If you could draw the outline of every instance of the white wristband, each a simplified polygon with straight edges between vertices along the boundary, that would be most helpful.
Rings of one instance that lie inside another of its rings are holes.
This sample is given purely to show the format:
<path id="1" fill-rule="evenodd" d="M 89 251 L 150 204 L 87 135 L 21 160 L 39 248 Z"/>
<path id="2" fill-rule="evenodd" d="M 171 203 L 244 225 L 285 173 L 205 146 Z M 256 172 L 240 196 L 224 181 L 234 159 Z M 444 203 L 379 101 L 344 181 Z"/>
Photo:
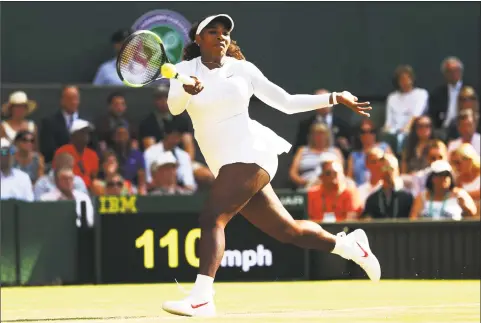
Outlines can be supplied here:
<path id="1" fill-rule="evenodd" d="M 336 96 L 337 96 L 337 93 L 336 92 L 332 92 L 332 96 L 333 104 L 334 105 L 338 104 Z"/>

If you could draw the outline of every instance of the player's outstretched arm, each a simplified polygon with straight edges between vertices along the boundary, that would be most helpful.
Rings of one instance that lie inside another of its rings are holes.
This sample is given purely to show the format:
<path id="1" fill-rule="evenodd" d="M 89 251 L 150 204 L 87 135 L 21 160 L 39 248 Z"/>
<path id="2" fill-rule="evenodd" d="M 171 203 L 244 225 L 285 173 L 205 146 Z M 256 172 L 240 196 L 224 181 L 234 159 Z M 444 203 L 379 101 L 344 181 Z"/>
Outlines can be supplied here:
<path id="1" fill-rule="evenodd" d="M 178 115 L 182 113 L 186 108 L 191 98 L 191 94 L 187 93 L 184 89 L 182 83 L 176 80 L 171 80 L 169 90 L 167 103 L 170 111 L 173 115 Z"/>
<path id="2" fill-rule="evenodd" d="M 289 94 L 285 90 L 268 80 L 256 66 L 246 61 L 248 73 L 250 74 L 252 84 L 254 89 L 254 93 L 260 100 L 274 108 L 288 114 L 300 113 L 314 110 L 329 107 L 337 103 L 342 104 L 361 115 L 370 117 L 368 111 L 372 109 L 369 102 L 358 102 L 358 98 L 346 91 L 339 93 L 329 93 L 317 95 L 298 94 L 294 95 Z"/>

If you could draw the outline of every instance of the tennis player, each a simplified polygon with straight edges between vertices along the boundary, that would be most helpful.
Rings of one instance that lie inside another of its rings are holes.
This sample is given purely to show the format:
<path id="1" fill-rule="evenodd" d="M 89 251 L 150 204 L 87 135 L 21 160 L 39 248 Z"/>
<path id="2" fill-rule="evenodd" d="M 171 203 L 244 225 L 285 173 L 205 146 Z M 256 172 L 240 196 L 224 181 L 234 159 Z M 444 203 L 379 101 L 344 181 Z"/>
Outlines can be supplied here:
<path id="1" fill-rule="evenodd" d="M 348 234 L 332 235 L 313 222 L 293 219 L 277 197 L 270 183 L 277 171 L 279 154 L 287 153 L 292 145 L 268 128 L 249 118 L 248 109 L 250 97 L 254 95 L 267 104 L 287 114 L 299 113 L 329 107 L 339 103 L 364 116 L 369 116 L 367 111 L 371 110 L 369 102 L 358 102 L 357 98 L 348 92 L 313 95 L 290 95 L 281 88 L 270 82 L 254 64 L 246 61 L 240 49 L 230 37 L 235 22 L 228 15 L 222 14 L 207 17 L 194 26 L 190 32 L 191 44 L 184 49 L 184 60 L 176 65 L 177 72 L 192 76 L 196 80 L 194 85 L 183 85 L 177 81 L 171 81 L 168 99 L 168 104 L 172 114 L 177 115 L 187 110 L 192 120 L 195 131 L 195 136 L 206 162 L 216 178 L 200 215 L 201 238 L 199 247 L 200 267 L 193 289 L 185 299 L 178 301 L 168 301 L 163 304 L 163 310 L 174 314 L 188 316 L 216 316 L 213 282 L 224 253 L 225 243 L 224 229 L 235 214 L 240 213 L 255 226 L 283 243 L 291 243 L 300 247 L 334 253 L 346 259 L 351 259 L 363 268 L 371 280 L 378 281 L 380 277 L 380 264 L 370 249 L 366 234 L 361 229 Z"/>

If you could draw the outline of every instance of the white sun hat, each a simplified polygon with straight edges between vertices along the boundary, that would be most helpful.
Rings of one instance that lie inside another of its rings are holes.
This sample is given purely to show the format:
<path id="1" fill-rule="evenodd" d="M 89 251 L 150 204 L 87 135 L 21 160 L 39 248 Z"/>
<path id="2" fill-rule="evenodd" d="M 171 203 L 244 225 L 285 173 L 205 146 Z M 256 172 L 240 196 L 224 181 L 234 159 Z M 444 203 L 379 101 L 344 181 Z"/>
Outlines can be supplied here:
<path id="1" fill-rule="evenodd" d="M 32 113 L 36 108 L 37 107 L 37 103 L 33 100 L 29 100 L 27 95 L 25 92 L 21 91 L 17 91 L 12 93 L 11 93 L 9 97 L 9 101 L 3 104 L 2 107 L 2 112 L 5 113 L 9 113 L 9 110 L 12 105 L 26 105 L 28 110 L 28 114 Z"/>

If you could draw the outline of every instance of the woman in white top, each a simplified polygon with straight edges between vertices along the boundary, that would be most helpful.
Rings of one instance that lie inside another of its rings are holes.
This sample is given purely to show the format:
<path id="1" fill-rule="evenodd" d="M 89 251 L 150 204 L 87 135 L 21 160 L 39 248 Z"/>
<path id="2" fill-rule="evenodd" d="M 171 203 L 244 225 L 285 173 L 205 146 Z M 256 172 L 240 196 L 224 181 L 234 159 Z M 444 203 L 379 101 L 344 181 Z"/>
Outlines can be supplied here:
<path id="1" fill-rule="evenodd" d="M 447 161 L 439 160 L 431 164 L 431 171 L 426 180 L 426 191 L 419 194 L 415 200 L 411 211 L 410 218 L 413 219 L 426 218 L 436 220 L 449 219 L 456 220 L 460 220 L 464 217 L 473 217 L 476 213 L 476 206 L 473 200 L 465 190 L 455 187 L 454 178 L 451 166 Z"/>
<path id="2" fill-rule="evenodd" d="M 480 157 L 473 146 L 469 143 L 465 143 L 451 153 L 451 163 L 453 164 L 456 174 L 456 182 L 457 186 L 467 191 L 475 202 L 477 207 L 477 216 L 480 217 L 480 202 L 481 196 L 480 192 L 481 182 L 480 161 Z"/>
<path id="3" fill-rule="evenodd" d="M 313 95 L 290 95 L 281 88 L 270 82 L 254 64 L 246 61 L 240 49 L 230 37 L 235 22 L 227 15 L 214 15 L 206 18 L 194 25 L 189 34 L 192 41 L 184 50 L 184 60 L 176 65 L 178 72 L 195 78 L 195 85 L 188 86 L 172 80 L 167 103 L 173 115 L 178 115 L 186 109 L 192 120 L 196 139 L 208 165 L 216 178 L 200 215 L 201 240 L 199 245 L 200 267 L 194 287 L 187 299 L 163 303 L 163 309 L 171 313 L 189 316 L 215 316 L 215 306 L 213 300 L 213 281 L 223 256 L 225 244 L 224 228 L 236 213 L 240 213 L 254 225 L 276 239 L 303 247 L 331 252 L 353 260 L 362 266 L 374 281 L 380 278 L 380 264 L 369 249 L 365 233 L 359 229 L 348 235 L 333 236 L 318 225 L 308 221 L 295 221 L 285 209 L 270 184 L 277 170 L 278 155 L 289 151 L 292 145 L 268 128 L 250 119 L 248 109 L 250 97 L 254 94 L 265 103 L 287 114 L 298 113 L 331 106 L 339 103 L 364 116 L 368 116 L 369 102 L 357 102 L 357 98 L 348 92 Z"/>
<path id="4" fill-rule="evenodd" d="M 396 90 L 388 95 L 386 106 L 386 121 L 384 126 L 384 130 L 393 134 L 402 133 L 407 134 L 414 117 L 420 116 L 426 108 L 428 99 L 428 94 L 427 90 L 420 88 L 414 86 L 415 76 L 412 67 L 408 65 L 403 65 L 396 68 L 393 80 L 393 84 Z"/>

